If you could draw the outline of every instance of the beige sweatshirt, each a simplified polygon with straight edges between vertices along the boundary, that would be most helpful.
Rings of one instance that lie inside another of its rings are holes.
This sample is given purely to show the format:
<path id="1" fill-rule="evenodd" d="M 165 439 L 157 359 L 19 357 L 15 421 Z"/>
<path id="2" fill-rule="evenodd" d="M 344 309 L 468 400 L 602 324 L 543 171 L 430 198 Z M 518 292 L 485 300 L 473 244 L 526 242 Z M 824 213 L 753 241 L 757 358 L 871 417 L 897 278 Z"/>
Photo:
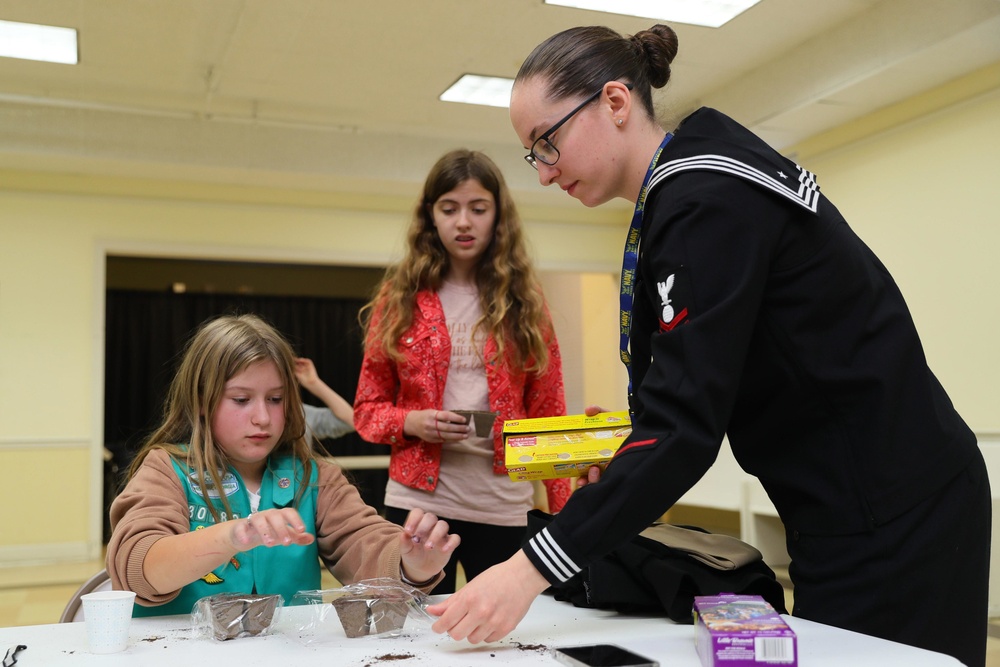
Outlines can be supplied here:
<path id="1" fill-rule="evenodd" d="M 147 455 L 138 472 L 112 504 L 110 512 L 112 531 L 107 553 L 107 568 L 115 588 L 135 591 L 138 599 L 149 605 L 163 604 L 175 598 L 179 591 L 161 595 L 156 593 L 143 575 L 143 561 L 150 546 L 161 537 L 189 532 L 188 503 L 181 483 L 166 451 L 156 449 Z M 317 540 L 320 559 L 337 580 L 346 585 L 359 580 L 381 577 L 399 578 L 401 570 L 398 541 L 401 528 L 379 516 L 372 507 L 364 503 L 355 487 L 347 480 L 339 467 L 327 461 L 318 459 Z M 443 575 L 439 575 L 422 589 L 426 592 L 433 588 Z"/>

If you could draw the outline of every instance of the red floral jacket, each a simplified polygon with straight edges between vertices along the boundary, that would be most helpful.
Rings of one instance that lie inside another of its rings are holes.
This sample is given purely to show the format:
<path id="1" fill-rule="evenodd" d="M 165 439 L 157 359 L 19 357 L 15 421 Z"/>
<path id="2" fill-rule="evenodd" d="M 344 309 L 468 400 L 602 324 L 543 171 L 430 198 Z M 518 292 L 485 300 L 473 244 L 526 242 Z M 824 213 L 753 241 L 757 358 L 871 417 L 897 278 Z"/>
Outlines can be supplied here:
<path id="1" fill-rule="evenodd" d="M 424 290 L 416 293 L 413 323 L 397 343 L 406 360 L 397 363 L 375 345 L 366 346 L 354 406 L 354 424 L 359 435 L 368 442 L 391 445 L 389 473 L 392 479 L 410 487 L 430 491 L 436 488 L 440 469 L 441 445 L 403 436 L 404 419 L 409 411 L 421 409 L 442 409 L 443 395 L 451 357 L 451 344 L 441 303 L 435 291 Z M 506 474 L 502 435 L 503 420 L 564 415 L 566 410 L 560 352 L 554 335 L 549 345 L 549 364 L 544 375 L 530 374 L 495 361 L 496 344 L 490 336 L 485 344 L 486 369 L 490 409 L 499 413 L 494 425 L 494 454 L 493 469 L 496 474 Z M 545 480 L 550 512 L 558 512 L 569 498 L 570 479 Z M 376 310 L 371 329 L 377 328 L 382 313 Z"/>

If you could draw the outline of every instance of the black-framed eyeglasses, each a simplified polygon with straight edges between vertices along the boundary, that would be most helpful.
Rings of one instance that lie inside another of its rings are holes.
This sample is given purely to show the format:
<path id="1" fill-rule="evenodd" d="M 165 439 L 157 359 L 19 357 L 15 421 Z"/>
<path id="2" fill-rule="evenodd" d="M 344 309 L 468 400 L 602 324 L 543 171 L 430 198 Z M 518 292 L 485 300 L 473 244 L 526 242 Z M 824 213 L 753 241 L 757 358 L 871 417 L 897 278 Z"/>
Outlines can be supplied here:
<path id="1" fill-rule="evenodd" d="M 537 170 L 539 161 L 551 167 L 559 160 L 560 154 L 556 146 L 549 141 L 549 137 L 576 114 L 601 95 L 604 89 L 603 85 L 599 90 L 587 98 L 559 121 L 552 126 L 534 141 L 528 154 L 523 157 L 527 163 Z M 631 90 L 633 85 L 626 83 L 626 87 Z"/>

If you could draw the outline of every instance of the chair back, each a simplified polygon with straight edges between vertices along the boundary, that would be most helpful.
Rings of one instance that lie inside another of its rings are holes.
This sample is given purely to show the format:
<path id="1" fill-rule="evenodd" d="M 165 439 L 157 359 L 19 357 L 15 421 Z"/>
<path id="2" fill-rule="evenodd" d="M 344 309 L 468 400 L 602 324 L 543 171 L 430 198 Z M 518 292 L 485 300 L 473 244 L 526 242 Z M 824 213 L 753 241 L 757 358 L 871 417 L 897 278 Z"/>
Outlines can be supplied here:
<path id="1" fill-rule="evenodd" d="M 71 597 L 59 620 L 60 623 L 73 622 L 84 621 L 81 597 L 88 593 L 99 591 L 112 590 L 112 583 L 106 569 L 103 569 L 86 580 L 80 587 Z"/>

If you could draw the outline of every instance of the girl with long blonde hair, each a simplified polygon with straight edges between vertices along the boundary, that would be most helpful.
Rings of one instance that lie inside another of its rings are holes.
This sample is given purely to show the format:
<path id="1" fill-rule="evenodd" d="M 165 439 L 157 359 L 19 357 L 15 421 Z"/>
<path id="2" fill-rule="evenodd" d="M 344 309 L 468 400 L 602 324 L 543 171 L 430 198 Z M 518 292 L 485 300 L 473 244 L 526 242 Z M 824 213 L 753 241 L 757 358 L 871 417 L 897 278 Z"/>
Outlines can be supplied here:
<path id="1" fill-rule="evenodd" d="M 378 516 L 334 464 L 315 455 L 307 439 L 291 347 L 275 329 L 254 315 L 223 316 L 203 324 L 187 344 L 166 400 L 163 423 L 149 437 L 130 468 L 127 485 L 111 506 L 112 537 L 108 546 L 107 568 L 115 588 L 137 592 L 135 615 L 189 614 L 197 599 L 219 593 L 280 594 L 288 603 L 297 591 L 320 588 L 319 559 L 343 583 L 378 577 L 398 578 L 424 588 L 433 587 L 459 540 L 438 517 L 415 508 L 402 529 Z"/>

